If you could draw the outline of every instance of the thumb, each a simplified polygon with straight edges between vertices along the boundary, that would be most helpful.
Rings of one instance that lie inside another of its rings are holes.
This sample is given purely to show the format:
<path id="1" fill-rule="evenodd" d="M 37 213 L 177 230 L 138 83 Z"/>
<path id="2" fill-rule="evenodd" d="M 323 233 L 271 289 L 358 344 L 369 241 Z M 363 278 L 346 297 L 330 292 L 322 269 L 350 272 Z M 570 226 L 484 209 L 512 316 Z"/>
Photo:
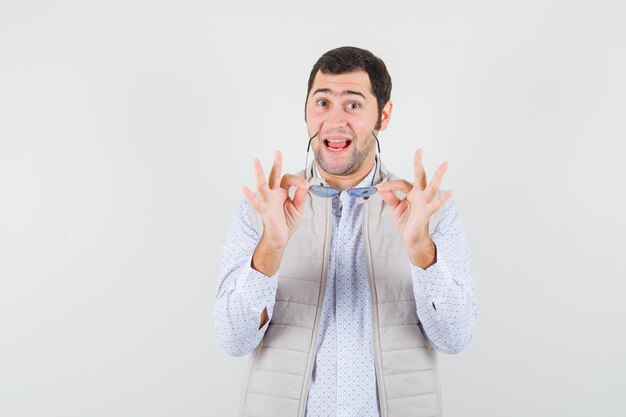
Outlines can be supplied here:
<path id="1" fill-rule="evenodd" d="M 308 192 L 308 188 L 306 188 L 298 187 L 296 190 L 292 201 L 294 206 L 297 211 L 301 213 L 303 211 L 304 203 L 306 199 Z"/>
<path id="2" fill-rule="evenodd" d="M 378 192 L 384 201 L 390 206 L 392 210 L 400 203 L 400 200 L 394 192 L 394 191 L 390 190 L 386 191 L 381 191 L 381 188 L 385 189 L 383 188 L 385 187 L 377 187 L 378 191 Z"/>

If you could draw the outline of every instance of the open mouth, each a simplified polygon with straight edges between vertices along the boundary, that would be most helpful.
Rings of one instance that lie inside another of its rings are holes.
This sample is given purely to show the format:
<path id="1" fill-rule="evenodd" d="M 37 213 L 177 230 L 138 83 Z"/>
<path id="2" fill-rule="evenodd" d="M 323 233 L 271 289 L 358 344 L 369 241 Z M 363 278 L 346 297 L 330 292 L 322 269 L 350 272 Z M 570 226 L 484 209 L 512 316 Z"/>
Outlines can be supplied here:
<path id="1" fill-rule="evenodd" d="M 340 152 L 348 148 L 351 144 L 352 140 L 344 138 L 333 138 L 324 140 L 325 147 L 332 152 Z"/>

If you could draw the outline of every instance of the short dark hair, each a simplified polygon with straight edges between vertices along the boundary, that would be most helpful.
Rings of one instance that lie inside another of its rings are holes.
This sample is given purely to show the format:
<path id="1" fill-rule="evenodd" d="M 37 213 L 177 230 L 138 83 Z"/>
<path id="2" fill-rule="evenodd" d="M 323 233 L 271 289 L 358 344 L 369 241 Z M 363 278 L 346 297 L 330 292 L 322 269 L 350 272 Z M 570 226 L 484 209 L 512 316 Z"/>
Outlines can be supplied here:
<path id="1" fill-rule="evenodd" d="M 316 75 L 318 71 L 331 74 L 342 74 L 356 71 L 363 70 L 368 74 L 370 81 L 373 95 L 376 97 L 377 102 L 378 118 L 375 130 L 379 130 L 381 126 L 382 111 L 384 106 L 390 98 L 392 85 L 391 78 L 383 61 L 367 50 L 360 48 L 348 46 L 344 46 L 330 50 L 322 55 L 314 65 L 309 76 L 307 94 L 305 102 L 305 122 L 306 120 L 306 104 Z"/>

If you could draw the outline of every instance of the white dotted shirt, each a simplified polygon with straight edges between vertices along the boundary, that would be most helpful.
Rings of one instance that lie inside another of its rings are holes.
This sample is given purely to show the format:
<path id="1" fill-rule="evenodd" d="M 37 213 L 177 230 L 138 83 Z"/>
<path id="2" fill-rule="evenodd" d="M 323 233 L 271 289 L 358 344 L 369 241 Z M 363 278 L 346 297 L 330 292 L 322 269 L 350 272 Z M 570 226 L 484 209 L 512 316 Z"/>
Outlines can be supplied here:
<path id="1" fill-rule="evenodd" d="M 362 233 L 363 206 L 345 192 L 333 200 L 333 218 L 327 283 L 317 342 L 317 351 L 311 381 L 306 412 L 306 417 L 380 417 L 379 409 L 372 338 L 370 293 Z M 453 197 L 444 206 L 441 220 L 431 237 L 437 248 L 437 262 L 425 270 L 414 265 L 407 259 L 411 271 L 417 312 L 423 331 L 435 348 L 446 353 L 460 352 L 470 341 L 475 324 L 476 308 L 473 292 L 473 275 L 470 269 L 470 256 L 468 242 Z M 223 350 L 231 355 L 242 356 L 252 351 L 260 343 L 269 323 L 258 329 L 261 311 L 266 307 L 271 322 L 279 274 L 268 277 L 251 268 L 251 257 L 260 237 L 252 225 L 246 202 L 242 200 L 234 217 L 226 244 L 222 247 L 221 266 L 214 317 L 218 342 Z M 375 166 L 357 187 L 370 186 L 375 172 Z"/>

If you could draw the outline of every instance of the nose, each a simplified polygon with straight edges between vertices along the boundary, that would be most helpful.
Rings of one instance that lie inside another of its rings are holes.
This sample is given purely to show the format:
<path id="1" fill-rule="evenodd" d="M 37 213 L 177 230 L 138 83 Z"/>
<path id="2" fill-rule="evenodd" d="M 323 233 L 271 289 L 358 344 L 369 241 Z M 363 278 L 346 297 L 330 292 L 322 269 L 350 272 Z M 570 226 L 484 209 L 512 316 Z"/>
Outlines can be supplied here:
<path id="1" fill-rule="evenodd" d="M 348 124 L 346 112 L 342 106 L 335 106 L 328 110 L 323 121 L 323 126 L 327 129 L 331 128 L 344 127 Z"/>

